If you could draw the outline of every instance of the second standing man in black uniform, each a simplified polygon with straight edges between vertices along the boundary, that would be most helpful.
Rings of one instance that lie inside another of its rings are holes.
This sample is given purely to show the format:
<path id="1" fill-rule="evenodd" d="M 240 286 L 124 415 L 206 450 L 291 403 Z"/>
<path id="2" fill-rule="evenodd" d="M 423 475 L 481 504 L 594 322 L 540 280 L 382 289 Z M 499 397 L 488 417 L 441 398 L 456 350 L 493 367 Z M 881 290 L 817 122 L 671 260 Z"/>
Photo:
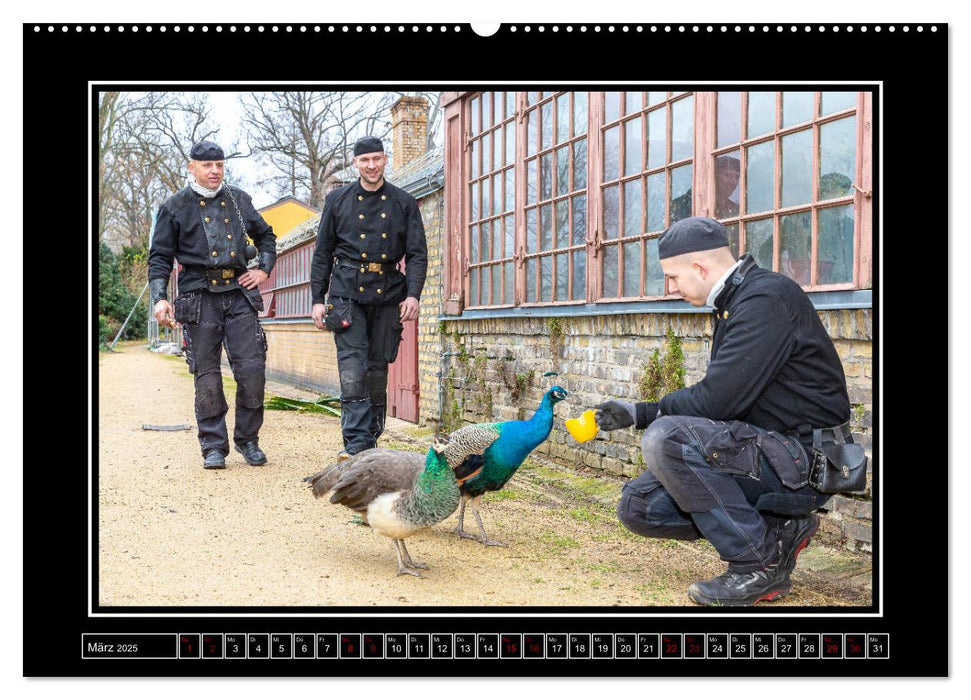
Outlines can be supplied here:
<path id="1" fill-rule="evenodd" d="M 360 174 L 359 180 L 329 193 L 325 200 L 311 266 L 312 317 L 317 327 L 334 331 L 341 388 L 341 424 L 344 447 L 341 456 L 352 455 L 375 446 L 384 429 L 387 398 L 388 364 L 396 359 L 404 322 L 417 319 L 427 266 L 427 251 L 423 221 L 415 198 L 384 180 L 384 173 L 388 160 L 381 140 L 365 136 L 354 145 L 354 163 Z M 404 274 L 398 268 L 403 258 L 406 264 Z"/>

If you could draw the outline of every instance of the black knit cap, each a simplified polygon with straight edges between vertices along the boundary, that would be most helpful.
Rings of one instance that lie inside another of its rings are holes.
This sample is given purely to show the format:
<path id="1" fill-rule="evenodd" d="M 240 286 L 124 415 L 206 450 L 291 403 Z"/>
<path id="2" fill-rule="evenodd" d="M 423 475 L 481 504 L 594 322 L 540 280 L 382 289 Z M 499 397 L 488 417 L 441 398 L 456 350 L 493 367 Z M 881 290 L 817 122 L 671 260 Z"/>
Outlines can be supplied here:
<path id="1" fill-rule="evenodd" d="M 204 140 L 194 145 L 190 152 L 190 159 L 198 161 L 222 161 L 226 159 L 222 148 L 213 142 Z"/>
<path id="2" fill-rule="evenodd" d="M 353 154 L 356 157 L 363 154 L 378 152 L 384 152 L 384 147 L 381 140 L 372 136 L 368 136 L 360 139 L 355 143 Z"/>
<path id="3" fill-rule="evenodd" d="M 726 230 L 718 221 L 704 217 L 690 217 L 676 222 L 663 232 L 658 241 L 659 259 L 665 259 L 683 254 L 721 248 L 730 246 Z"/>

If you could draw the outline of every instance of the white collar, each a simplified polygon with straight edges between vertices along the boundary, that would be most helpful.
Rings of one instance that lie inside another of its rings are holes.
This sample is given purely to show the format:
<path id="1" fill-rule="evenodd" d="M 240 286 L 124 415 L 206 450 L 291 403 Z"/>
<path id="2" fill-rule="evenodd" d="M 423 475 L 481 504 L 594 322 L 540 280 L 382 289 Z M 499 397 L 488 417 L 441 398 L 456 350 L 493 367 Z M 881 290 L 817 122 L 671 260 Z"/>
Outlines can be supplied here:
<path id="1" fill-rule="evenodd" d="M 223 188 L 225 184 L 225 181 L 221 182 L 218 188 L 214 190 L 204 187 L 206 186 L 201 185 L 190 175 L 187 180 L 187 184 L 198 194 L 209 199 L 215 197 Z"/>
<path id="2" fill-rule="evenodd" d="M 710 307 L 714 307 L 716 298 L 720 294 L 729 278 L 739 266 L 742 260 L 738 260 L 735 264 L 728 269 L 719 279 L 715 284 L 709 294 L 706 301 L 706 305 Z"/>

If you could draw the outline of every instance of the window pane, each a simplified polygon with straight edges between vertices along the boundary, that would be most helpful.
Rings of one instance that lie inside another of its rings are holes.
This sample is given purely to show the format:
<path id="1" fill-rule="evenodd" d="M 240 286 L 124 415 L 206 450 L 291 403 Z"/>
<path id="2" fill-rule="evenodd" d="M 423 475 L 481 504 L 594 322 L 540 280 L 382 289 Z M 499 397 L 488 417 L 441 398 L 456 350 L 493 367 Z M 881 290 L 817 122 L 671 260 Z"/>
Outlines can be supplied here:
<path id="1" fill-rule="evenodd" d="M 502 303 L 507 304 L 512 304 L 514 300 L 514 284 L 515 280 L 514 271 L 514 263 L 508 262 L 503 265 L 504 272 L 503 281 L 503 298 Z"/>
<path id="2" fill-rule="evenodd" d="M 491 178 L 487 178 L 482 181 L 482 187 L 481 218 L 486 218 L 492 215 L 491 206 L 492 198 L 490 186 L 491 182 Z"/>
<path id="3" fill-rule="evenodd" d="M 618 237 L 619 209 L 619 189 L 617 185 L 604 188 L 604 239 L 612 239 Z"/>
<path id="4" fill-rule="evenodd" d="M 556 195 L 566 194 L 569 190 L 570 146 L 566 145 L 559 148 L 555 151 L 556 157 Z"/>
<path id="5" fill-rule="evenodd" d="M 478 286 L 479 268 L 471 268 L 469 276 L 469 283 L 470 287 L 469 292 L 469 306 L 477 306 L 479 303 Z"/>
<path id="6" fill-rule="evenodd" d="M 640 288 L 641 266 L 640 241 L 633 242 L 624 244 L 624 275 L 622 296 L 627 297 L 633 297 L 640 296 Z"/>
<path id="7" fill-rule="evenodd" d="M 672 103 L 672 162 L 693 157 L 694 139 L 694 98 L 691 96 Z"/>
<path id="8" fill-rule="evenodd" d="M 552 249 L 553 221 L 551 205 L 547 204 L 540 208 L 540 251 L 546 251 Z"/>
<path id="9" fill-rule="evenodd" d="M 552 110 L 552 101 L 545 103 L 540 107 L 542 124 L 541 135 L 541 145 L 542 149 L 546 149 L 552 145 Z"/>
<path id="10" fill-rule="evenodd" d="M 510 168 L 505 171 L 504 211 L 513 211 L 515 207 L 515 168 Z"/>
<path id="11" fill-rule="evenodd" d="M 527 204 L 530 205 L 537 203 L 537 193 L 538 189 L 537 184 L 537 163 L 536 158 L 527 162 Z"/>
<path id="12" fill-rule="evenodd" d="M 569 210 L 570 204 L 568 200 L 562 200 L 554 203 L 555 221 L 555 232 L 556 234 L 554 247 L 559 248 L 567 247 L 569 244 Z"/>
<path id="13" fill-rule="evenodd" d="M 504 252 L 503 257 L 510 257 L 514 255 L 515 251 L 515 219 L 514 215 L 507 215 L 504 219 Z"/>
<path id="14" fill-rule="evenodd" d="M 619 127 L 613 127 L 604 131 L 604 180 L 607 181 L 617 179 L 619 175 Z"/>
<path id="15" fill-rule="evenodd" d="M 624 183 L 624 236 L 628 237 L 640 235 L 642 229 L 641 223 L 642 207 L 642 190 L 640 177 L 638 179 Z"/>
<path id="16" fill-rule="evenodd" d="M 822 92 L 820 110 L 822 115 L 828 114 L 845 109 L 856 107 L 858 102 L 858 92 Z"/>
<path id="17" fill-rule="evenodd" d="M 782 158 L 781 206 L 785 207 L 807 203 L 811 201 L 812 193 L 812 165 L 811 161 L 812 149 L 812 130 L 805 130 L 783 137 L 781 142 Z"/>
<path id="18" fill-rule="evenodd" d="M 551 256 L 546 256 L 539 259 L 541 288 L 540 293 L 540 301 L 547 302 L 552 301 L 552 290 L 553 286 L 552 282 L 553 268 Z"/>
<path id="19" fill-rule="evenodd" d="M 532 155 L 537 153 L 537 134 L 538 112 L 535 109 L 527 114 L 527 155 Z"/>
<path id="20" fill-rule="evenodd" d="M 659 104 L 667 99 L 667 91 L 662 91 L 660 92 L 647 92 L 647 98 L 648 106 Z"/>
<path id="21" fill-rule="evenodd" d="M 725 226 L 729 241 L 729 246 L 732 253 L 736 259 L 740 257 L 739 248 L 739 223 L 734 223 Z"/>
<path id="22" fill-rule="evenodd" d="M 671 223 L 684 218 L 691 216 L 692 186 L 692 165 L 687 165 L 671 170 L 671 208 L 670 219 Z M 687 207 L 683 204 L 687 202 Z"/>
<path id="23" fill-rule="evenodd" d="M 491 160 L 492 148 L 491 133 L 486 132 L 481 138 L 482 164 L 482 168 L 481 172 L 484 174 L 490 172 L 492 169 Z"/>
<path id="24" fill-rule="evenodd" d="M 531 258 L 526 261 L 526 302 L 535 302 L 537 298 L 536 295 L 536 270 L 537 258 Z"/>
<path id="25" fill-rule="evenodd" d="M 492 221 L 483 223 L 480 227 L 481 235 L 481 253 L 483 262 L 488 261 L 493 259 L 492 252 L 492 241 L 491 237 Z"/>
<path id="26" fill-rule="evenodd" d="M 552 194 L 552 153 L 546 153 L 540 157 L 540 168 L 541 172 L 540 181 L 540 200 L 545 200 L 551 198 Z"/>
<path id="27" fill-rule="evenodd" d="M 660 109 L 649 114 L 648 121 L 648 143 L 647 166 L 649 170 L 663 165 L 667 162 L 666 150 L 667 138 L 667 109 Z"/>
<path id="28" fill-rule="evenodd" d="M 773 269 L 773 220 L 769 218 L 745 223 L 746 241 L 746 252 L 751 254 L 759 266 L 769 270 Z"/>
<path id="29" fill-rule="evenodd" d="M 580 245 L 584 243 L 586 239 L 586 200 L 585 195 L 579 195 L 572 198 L 572 207 L 573 211 L 572 224 L 573 229 L 571 241 L 571 245 Z"/>
<path id="30" fill-rule="evenodd" d="M 492 222 L 492 260 L 500 259 L 503 257 L 502 250 L 502 219 L 497 219 Z"/>
<path id="31" fill-rule="evenodd" d="M 504 133 L 502 128 L 498 128 L 493 134 L 494 148 L 493 169 L 499 169 L 505 162 L 503 154 Z"/>
<path id="32" fill-rule="evenodd" d="M 491 284 L 492 295 L 490 301 L 491 305 L 496 305 L 501 303 L 501 296 L 500 287 L 501 283 L 500 266 L 496 265 L 491 268 L 492 277 Z"/>
<path id="33" fill-rule="evenodd" d="M 805 212 L 781 217 L 780 224 L 780 271 L 790 277 L 801 285 L 809 285 L 810 281 L 811 231 L 811 212 Z"/>
<path id="34" fill-rule="evenodd" d="M 479 183 L 473 183 L 470 188 L 471 194 L 470 221 L 476 222 L 479 218 Z"/>
<path id="35" fill-rule="evenodd" d="M 506 140 L 506 145 L 505 158 L 504 165 L 510 165 L 515 162 L 516 152 L 516 127 L 515 122 L 512 122 L 507 124 L 505 132 Z"/>
<path id="36" fill-rule="evenodd" d="M 605 246 L 602 250 L 603 270 L 602 276 L 603 282 L 603 296 L 609 298 L 618 297 L 618 245 Z"/>
<path id="37" fill-rule="evenodd" d="M 604 96 L 605 104 L 605 123 L 609 123 L 617 120 L 620 115 L 620 92 L 606 92 Z"/>
<path id="38" fill-rule="evenodd" d="M 479 226 L 472 226 L 470 230 L 470 262 L 475 263 L 480 261 L 479 252 Z"/>
<path id="39" fill-rule="evenodd" d="M 716 193 L 715 218 L 721 219 L 738 216 L 739 210 L 739 189 L 740 167 L 739 150 L 717 157 L 715 166 L 716 174 Z"/>
<path id="40" fill-rule="evenodd" d="M 539 227 L 537 218 L 538 216 L 538 208 L 527 209 L 526 216 L 526 250 L 530 253 L 538 252 L 538 243 Z"/>
<path id="41" fill-rule="evenodd" d="M 557 123 L 556 144 L 570 139 L 570 98 L 569 93 L 565 93 L 557 97 L 556 101 L 557 113 Z"/>
<path id="42" fill-rule="evenodd" d="M 641 172 L 641 118 L 638 117 L 625 123 L 625 151 L 624 174 L 628 175 Z"/>
<path id="43" fill-rule="evenodd" d="M 507 92 L 505 96 L 505 118 L 508 118 L 514 115 L 516 108 L 516 92 Z"/>
<path id="44" fill-rule="evenodd" d="M 774 209 L 773 183 L 774 159 L 774 142 L 770 141 L 747 149 L 746 194 L 747 203 L 746 208 L 747 212 L 752 213 Z"/>
<path id="45" fill-rule="evenodd" d="M 776 113 L 776 94 L 772 92 L 750 92 L 748 102 L 748 123 L 747 138 L 753 138 L 767 133 L 774 130 Z"/>
<path id="46" fill-rule="evenodd" d="M 568 264 L 569 254 L 565 253 L 556 255 L 556 276 L 555 280 L 556 294 L 556 300 L 560 301 L 569 299 L 569 273 Z"/>
<path id="47" fill-rule="evenodd" d="M 578 190 L 585 189 L 587 185 L 587 144 L 586 139 L 582 139 L 573 143 L 573 175 L 574 181 L 573 186 L 573 190 Z"/>
<path id="48" fill-rule="evenodd" d="M 487 92 L 482 95 L 483 112 L 482 125 L 484 131 L 493 125 L 492 110 L 492 93 Z"/>
<path id="49" fill-rule="evenodd" d="M 717 143 L 718 147 L 740 142 L 741 138 L 740 118 L 741 106 L 741 92 L 718 92 L 717 97 Z"/>
<path id="50" fill-rule="evenodd" d="M 588 93 L 584 92 L 574 93 L 574 136 L 583 134 L 587 132 L 588 109 Z"/>
<path id="51" fill-rule="evenodd" d="M 471 100 L 471 105 L 470 109 L 471 113 L 471 132 L 472 136 L 478 135 L 479 129 L 479 98 L 477 97 Z"/>
<path id="52" fill-rule="evenodd" d="M 647 245 L 647 275 L 645 281 L 645 295 L 650 296 L 663 296 L 664 292 L 664 276 L 660 264 L 658 250 L 658 238 L 651 238 L 646 241 Z"/>
<path id="53" fill-rule="evenodd" d="M 818 263 L 817 284 L 826 284 L 852 282 L 853 278 L 854 234 L 854 216 L 853 204 L 819 210 L 818 253 Z"/>
<path id="54" fill-rule="evenodd" d="M 820 199 L 828 199 L 851 194 L 856 172 L 856 116 L 846 118 L 820 126 L 820 168 L 819 189 Z"/>
<path id="55" fill-rule="evenodd" d="M 786 127 L 812 120 L 812 114 L 814 93 L 810 92 L 783 92 L 783 113 L 782 126 Z"/>
<path id="56" fill-rule="evenodd" d="M 658 231 L 665 228 L 666 175 L 664 171 L 647 177 L 647 231 Z"/>
<path id="57" fill-rule="evenodd" d="M 501 189 L 502 179 L 502 173 L 498 173 L 492 177 L 493 195 L 493 203 L 492 214 L 495 215 L 501 213 L 503 209 L 502 188 Z"/>
<path id="58" fill-rule="evenodd" d="M 479 149 L 479 140 L 472 141 L 471 160 L 471 179 L 476 179 L 479 175 L 479 159 L 478 155 Z"/>
<path id="59" fill-rule="evenodd" d="M 577 250 L 572 253 L 573 268 L 572 289 L 572 299 L 579 300 L 585 300 L 586 296 L 586 281 L 585 277 L 586 261 L 586 250 Z"/>

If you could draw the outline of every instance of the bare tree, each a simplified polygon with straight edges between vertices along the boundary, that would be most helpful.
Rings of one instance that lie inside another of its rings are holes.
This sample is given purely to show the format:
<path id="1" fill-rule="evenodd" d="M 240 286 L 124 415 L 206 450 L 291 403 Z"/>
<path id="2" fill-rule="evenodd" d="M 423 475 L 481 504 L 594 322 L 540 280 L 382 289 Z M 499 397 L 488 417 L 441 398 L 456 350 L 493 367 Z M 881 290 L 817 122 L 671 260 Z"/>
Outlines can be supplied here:
<path id="1" fill-rule="evenodd" d="M 269 164 L 274 174 L 260 184 L 273 186 L 279 195 L 303 196 L 311 206 L 321 208 L 332 177 L 350 165 L 350 146 L 359 137 L 370 134 L 384 139 L 390 131 L 389 108 L 393 93 L 331 92 L 273 92 L 244 94 L 239 100 L 243 110 L 243 122 L 250 148 Z"/>

